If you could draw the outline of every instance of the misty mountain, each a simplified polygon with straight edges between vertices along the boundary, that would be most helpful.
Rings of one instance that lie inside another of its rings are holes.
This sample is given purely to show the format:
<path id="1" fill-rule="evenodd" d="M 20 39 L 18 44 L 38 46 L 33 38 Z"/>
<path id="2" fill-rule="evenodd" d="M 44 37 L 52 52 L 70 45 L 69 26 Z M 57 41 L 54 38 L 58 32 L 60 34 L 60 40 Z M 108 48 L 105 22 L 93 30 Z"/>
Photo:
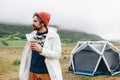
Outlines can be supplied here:
<path id="1" fill-rule="evenodd" d="M 65 43 L 74 43 L 78 41 L 79 40 L 80 41 L 82 41 L 95 40 L 93 41 L 98 40 L 103 40 L 100 36 L 92 34 L 91 34 L 84 32 L 73 31 L 67 30 L 58 29 L 58 33 L 60 36 L 62 42 Z M 25 39 L 25 34 L 28 33 L 30 33 L 32 30 L 32 26 L 24 25 L 19 25 L 5 24 L 0 24 L 0 37 L 2 37 L 6 35 L 11 35 L 15 36 L 16 33 L 18 35 L 15 37 L 18 37 L 22 35 L 23 38 L 23 35 Z"/>
<path id="2" fill-rule="evenodd" d="M 20 25 L 14 24 L 16 25 L 10 24 L 0 24 L 0 35 L 9 35 L 13 34 L 17 32 L 19 32 L 24 34 L 29 33 L 32 31 L 32 27 L 30 26 L 24 25 Z"/>
<path id="3" fill-rule="evenodd" d="M 92 34 L 91 34 L 84 32 L 71 31 L 67 30 L 58 30 L 59 36 L 60 34 L 61 39 L 63 39 L 63 42 L 66 41 L 70 42 L 69 41 L 73 42 L 77 42 L 78 40 L 81 41 L 92 41 L 90 40 L 94 41 L 99 40 L 103 40 L 100 36 Z"/>

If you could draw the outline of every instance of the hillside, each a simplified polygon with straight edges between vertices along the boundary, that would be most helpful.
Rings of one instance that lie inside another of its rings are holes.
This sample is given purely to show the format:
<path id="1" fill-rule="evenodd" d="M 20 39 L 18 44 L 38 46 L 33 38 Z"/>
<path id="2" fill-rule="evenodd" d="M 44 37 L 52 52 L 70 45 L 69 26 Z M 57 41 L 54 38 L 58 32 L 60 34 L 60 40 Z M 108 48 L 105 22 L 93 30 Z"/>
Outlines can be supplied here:
<path id="1" fill-rule="evenodd" d="M 93 41 L 98 40 L 103 40 L 101 37 L 96 35 L 83 32 L 72 31 L 64 30 L 59 30 L 58 33 L 59 33 L 62 40 L 62 42 L 72 42 L 73 43 L 79 41 L 77 40 L 82 41 L 86 41 L 93 40 L 91 41 L 95 40 Z"/>
<path id="2" fill-rule="evenodd" d="M 83 41 L 84 39 L 84 41 L 89 40 L 103 40 L 101 37 L 96 35 L 83 32 L 79 32 L 66 30 L 59 30 L 58 28 L 58 33 L 60 36 L 62 42 L 65 43 L 70 44 L 68 43 L 73 43 L 79 40 Z M 3 37 L 7 35 L 8 36 L 12 36 L 12 38 L 14 37 L 18 37 L 24 39 L 25 39 L 25 35 L 26 33 L 30 33 L 32 31 L 32 27 L 31 26 L 19 25 L 14 25 L 0 24 L 0 37 Z"/>
<path id="3" fill-rule="evenodd" d="M 0 35 L 6 35 L 13 34 L 17 32 L 23 33 L 23 34 L 31 32 L 32 30 L 31 26 L 20 25 L 16 25 L 6 24 L 0 24 Z"/>

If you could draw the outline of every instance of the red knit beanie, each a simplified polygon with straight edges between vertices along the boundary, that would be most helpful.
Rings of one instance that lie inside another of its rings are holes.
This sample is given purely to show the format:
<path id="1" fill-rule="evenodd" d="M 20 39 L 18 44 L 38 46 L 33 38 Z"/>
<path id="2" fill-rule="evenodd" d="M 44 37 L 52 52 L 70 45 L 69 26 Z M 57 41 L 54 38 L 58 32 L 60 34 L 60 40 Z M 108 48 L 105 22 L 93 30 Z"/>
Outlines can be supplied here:
<path id="1" fill-rule="evenodd" d="M 40 17 L 44 23 L 46 27 L 47 27 L 50 20 L 50 14 L 47 12 L 37 12 L 38 17 Z"/>

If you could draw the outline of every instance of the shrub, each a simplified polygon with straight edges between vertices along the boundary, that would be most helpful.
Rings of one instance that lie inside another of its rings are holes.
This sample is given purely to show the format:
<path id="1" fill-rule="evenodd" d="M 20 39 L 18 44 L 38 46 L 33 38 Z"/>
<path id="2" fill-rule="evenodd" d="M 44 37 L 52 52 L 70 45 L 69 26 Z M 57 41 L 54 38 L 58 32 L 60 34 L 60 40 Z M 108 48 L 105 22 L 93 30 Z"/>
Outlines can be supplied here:
<path id="1" fill-rule="evenodd" d="M 84 78 L 81 79 L 83 80 L 90 80 L 90 78 L 88 78 L 84 77 Z"/>
<path id="2" fill-rule="evenodd" d="M 64 52 L 67 52 L 67 50 L 64 50 Z"/>
<path id="3" fill-rule="evenodd" d="M 13 65 L 20 65 L 20 60 L 14 60 L 13 63 Z"/>
<path id="4" fill-rule="evenodd" d="M 1 41 L 3 45 L 8 46 L 10 45 L 5 41 Z"/>

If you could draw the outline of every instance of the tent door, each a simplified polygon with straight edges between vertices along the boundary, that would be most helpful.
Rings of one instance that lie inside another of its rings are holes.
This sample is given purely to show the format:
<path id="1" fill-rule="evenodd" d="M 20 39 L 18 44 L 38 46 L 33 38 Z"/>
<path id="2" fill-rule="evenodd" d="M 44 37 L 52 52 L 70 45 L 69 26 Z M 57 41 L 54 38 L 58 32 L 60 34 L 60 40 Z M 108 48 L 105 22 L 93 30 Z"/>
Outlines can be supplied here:
<path id="1" fill-rule="evenodd" d="M 110 75 L 111 74 L 108 69 L 103 59 L 103 57 L 100 62 L 96 71 L 94 74 L 96 75 L 101 74 L 109 74 Z"/>

